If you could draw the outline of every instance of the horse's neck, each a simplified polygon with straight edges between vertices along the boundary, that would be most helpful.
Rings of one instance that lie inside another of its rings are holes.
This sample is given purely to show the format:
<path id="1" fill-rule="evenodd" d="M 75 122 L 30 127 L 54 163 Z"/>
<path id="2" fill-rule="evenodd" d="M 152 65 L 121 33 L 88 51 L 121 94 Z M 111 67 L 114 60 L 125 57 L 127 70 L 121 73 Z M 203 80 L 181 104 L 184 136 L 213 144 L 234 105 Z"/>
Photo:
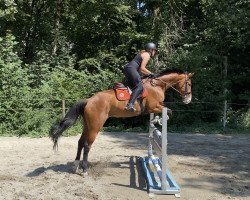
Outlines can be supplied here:
<path id="1" fill-rule="evenodd" d="M 160 76 L 158 81 L 157 79 L 157 84 L 159 84 L 165 91 L 176 84 L 178 82 L 182 79 L 181 78 L 180 74 L 174 73 L 170 73 L 172 74 L 164 75 L 161 77 Z"/>

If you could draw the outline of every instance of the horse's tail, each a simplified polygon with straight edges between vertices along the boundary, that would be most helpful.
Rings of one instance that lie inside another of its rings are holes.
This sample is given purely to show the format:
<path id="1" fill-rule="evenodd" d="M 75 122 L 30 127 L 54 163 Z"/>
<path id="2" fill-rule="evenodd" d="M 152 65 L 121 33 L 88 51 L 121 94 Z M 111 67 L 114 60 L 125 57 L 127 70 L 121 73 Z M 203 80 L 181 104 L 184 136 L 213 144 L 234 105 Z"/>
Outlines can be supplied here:
<path id="1" fill-rule="evenodd" d="M 53 148 L 55 150 L 57 149 L 58 143 L 58 139 L 62 134 L 65 130 L 72 126 L 76 121 L 78 119 L 79 115 L 83 114 L 85 106 L 86 106 L 87 102 L 87 100 L 85 100 L 77 103 L 69 109 L 69 110 L 63 119 L 58 123 L 54 124 L 51 128 L 49 132 L 49 135 L 53 142 L 54 143 Z"/>

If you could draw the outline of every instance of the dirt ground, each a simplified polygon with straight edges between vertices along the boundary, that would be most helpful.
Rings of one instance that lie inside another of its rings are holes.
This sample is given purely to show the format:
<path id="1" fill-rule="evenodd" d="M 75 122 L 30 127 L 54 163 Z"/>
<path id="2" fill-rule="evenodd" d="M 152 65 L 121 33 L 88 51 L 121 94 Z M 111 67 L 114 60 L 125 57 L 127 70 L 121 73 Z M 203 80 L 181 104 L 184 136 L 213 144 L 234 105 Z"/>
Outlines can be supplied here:
<path id="1" fill-rule="evenodd" d="M 139 161 L 139 157 L 147 155 L 147 133 L 100 133 L 91 150 L 89 158 L 91 166 L 89 174 L 86 178 L 71 172 L 71 166 L 67 163 L 74 160 L 79 136 L 73 137 L 62 137 L 59 143 L 59 150 L 56 154 L 52 149 L 52 143 L 49 138 L 27 138 L 5 137 L 0 138 L 0 199 L 45 199 L 72 200 L 76 199 L 97 200 L 144 200 L 151 199 L 148 194 Z M 250 135 L 201 135 L 181 134 L 169 133 L 168 160 L 168 165 L 172 175 L 181 188 L 181 199 L 186 200 L 205 200 L 250 199 Z M 174 195 L 160 196 L 155 195 L 152 199 L 159 200 L 176 199 Z"/>

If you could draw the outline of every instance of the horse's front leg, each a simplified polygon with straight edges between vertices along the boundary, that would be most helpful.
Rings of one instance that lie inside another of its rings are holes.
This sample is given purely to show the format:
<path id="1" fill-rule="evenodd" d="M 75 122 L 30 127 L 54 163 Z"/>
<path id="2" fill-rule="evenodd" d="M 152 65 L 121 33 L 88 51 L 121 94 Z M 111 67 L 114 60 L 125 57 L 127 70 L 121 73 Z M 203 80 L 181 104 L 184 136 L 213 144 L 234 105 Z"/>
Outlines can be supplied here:
<path id="1" fill-rule="evenodd" d="M 160 102 L 155 105 L 149 108 L 148 107 L 148 112 L 151 113 L 162 113 L 164 107 L 165 107 L 163 102 Z M 166 109 L 168 109 L 167 112 L 168 114 L 172 115 L 172 110 L 168 108 Z"/>

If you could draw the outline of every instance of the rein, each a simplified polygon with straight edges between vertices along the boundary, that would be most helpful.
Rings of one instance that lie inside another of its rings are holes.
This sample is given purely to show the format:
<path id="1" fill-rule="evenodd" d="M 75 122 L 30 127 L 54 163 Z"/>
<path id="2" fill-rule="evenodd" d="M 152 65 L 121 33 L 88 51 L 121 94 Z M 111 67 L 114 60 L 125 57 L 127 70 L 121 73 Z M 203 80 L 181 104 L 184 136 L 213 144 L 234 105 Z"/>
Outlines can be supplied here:
<path id="1" fill-rule="evenodd" d="M 178 81 L 172 84 L 172 82 L 168 83 L 159 78 L 154 79 L 157 80 L 159 80 L 166 85 L 164 86 L 167 87 L 168 86 L 176 91 L 181 94 L 177 89 L 172 86 L 173 85 L 177 84 L 177 83 L 181 81 Z M 154 84 L 153 82 L 153 78 L 150 83 L 151 83 L 152 86 L 156 86 L 155 82 Z"/>
<path id="2" fill-rule="evenodd" d="M 163 79 L 157 78 L 154 80 L 158 80 L 165 84 L 165 88 L 166 87 L 168 86 L 176 91 L 182 96 L 181 92 L 179 91 L 174 87 L 172 86 L 175 85 L 181 81 L 181 80 L 178 81 L 174 83 L 173 82 L 167 83 L 168 82 L 161 80 Z M 188 90 L 187 92 L 188 88 L 188 84 L 189 86 L 188 81 L 189 80 L 186 72 L 185 75 L 185 84 L 184 82 L 185 86 L 185 92 L 184 96 L 186 97 L 188 94 Z M 152 78 L 150 82 L 153 87 L 157 86 L 155 85 L 157 84 L 153 82 L 153 80 Z"/>

